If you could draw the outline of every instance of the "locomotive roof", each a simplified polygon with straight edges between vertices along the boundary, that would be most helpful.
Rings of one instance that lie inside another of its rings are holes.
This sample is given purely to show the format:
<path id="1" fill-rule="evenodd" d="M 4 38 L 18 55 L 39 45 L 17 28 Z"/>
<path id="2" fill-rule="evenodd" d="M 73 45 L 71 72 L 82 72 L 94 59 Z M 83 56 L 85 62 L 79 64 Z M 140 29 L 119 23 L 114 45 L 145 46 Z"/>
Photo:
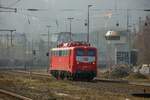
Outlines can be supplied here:
<path id="1" fill-rule="evenodd" d="M 57 47 L 61 47 L 59 48 L 64 47 L 69 47 L 82 46 L 90 46 L 90 43 L 83 41 L 72 41 L 68 42 L 64 42 L 57 45 Z"/>
<path id="2" fill-rule="evenodd" d="M 63 47 L 53 48 L 50 50 L 72 50 L 76 48 L 94 48 L 95 50 L 95 47 L 85 46 L 77 46 L 73 47 Z"/>

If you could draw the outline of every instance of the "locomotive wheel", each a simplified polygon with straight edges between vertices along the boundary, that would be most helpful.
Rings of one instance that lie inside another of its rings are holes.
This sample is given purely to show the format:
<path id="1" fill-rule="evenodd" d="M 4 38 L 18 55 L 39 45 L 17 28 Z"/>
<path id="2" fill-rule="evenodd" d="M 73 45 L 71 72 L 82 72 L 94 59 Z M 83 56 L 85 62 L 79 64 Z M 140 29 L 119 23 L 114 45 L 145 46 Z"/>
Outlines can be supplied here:
<path id="1" fill-rule="evenodd" d="M 51 72 L 52 76 L 56 78 L 57 80 L 58 78 L 58 72 L 54 70 L 52 71 Z"/>
<path id="2" fill-rule="evenodd" d="M 64 78 L 64 73 L 62 72 L 60 72 L 60 77 L 63 81 L 65 77 Z"/>
<path id="3" fill-rule="evenodd" d="M 54 75 L 57 80 L 59 80 L 59 72 L 57 71 L 55 71 L 55 75 Z"/>
<path id="4" fill-rule="evenodd" d="M 70 80 L 70 74 L 67 72 L 66 78 L 69 80 Z"/>
<path id="5" fill-rule="evenodd" d="M 87 81 L 92 81 L 94 77 L 89 77 Z"/>
<path id="6" fill-rule="evenodd" d="M 64 80 L 67 80 L 69 77 L 68 72 L 64 72 Z"/>
<path id="7" fill-rule="evenodd" d="M 69 74 L 68 78 L 67 76 L 68 80 L 74 81 L 73 80 L 75 79 L 73 75 Z"/>

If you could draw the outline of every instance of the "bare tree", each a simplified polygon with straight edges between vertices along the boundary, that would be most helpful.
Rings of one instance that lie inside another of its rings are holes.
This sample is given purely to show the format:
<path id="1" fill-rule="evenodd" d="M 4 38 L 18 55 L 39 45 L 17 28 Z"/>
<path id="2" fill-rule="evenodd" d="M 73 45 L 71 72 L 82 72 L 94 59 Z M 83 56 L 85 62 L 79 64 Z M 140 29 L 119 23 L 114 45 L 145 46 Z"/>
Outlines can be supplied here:
<path id="1" fill-rule="evenodd" d="M 137 48 L 139 52 L 138 53 L 138 63 L 141 64 L 145 63 L 146 64 L 150 64 L 150 18 L 147 16 L 145 20 L 146 21 L 141 22 L 139 26 L 139 30 L 140 29 L 135 39 L 135 40 L 134 44 L 136 48 Z"/>

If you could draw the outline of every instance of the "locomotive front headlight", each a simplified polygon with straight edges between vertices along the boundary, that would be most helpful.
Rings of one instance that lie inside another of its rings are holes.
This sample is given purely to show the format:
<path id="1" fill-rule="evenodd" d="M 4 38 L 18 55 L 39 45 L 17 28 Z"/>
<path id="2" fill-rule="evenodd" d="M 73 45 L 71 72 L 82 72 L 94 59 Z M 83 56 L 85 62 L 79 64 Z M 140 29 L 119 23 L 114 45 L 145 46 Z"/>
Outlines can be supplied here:
<path id="1" fill-rule="evenodd" d="M 76 63 L 79 64 L 79 62 Z"/>
<path id="2" fill-rule="evenodd" d="M 95 64 L 95 62 L 92 63 Z"/>

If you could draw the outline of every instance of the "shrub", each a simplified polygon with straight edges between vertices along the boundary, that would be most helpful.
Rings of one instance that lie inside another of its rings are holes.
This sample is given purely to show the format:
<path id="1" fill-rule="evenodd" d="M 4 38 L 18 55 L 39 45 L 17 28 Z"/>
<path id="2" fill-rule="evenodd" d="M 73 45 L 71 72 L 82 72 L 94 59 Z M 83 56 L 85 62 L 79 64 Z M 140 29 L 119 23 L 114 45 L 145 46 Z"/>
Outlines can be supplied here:
<path id="1" fill-rule="evenodd" d="M 147 77 L 146 76 L 142 74 L 137 72 L 138 73 L 130 73 L 128 77 L 126 78 L 129 79 L 147 79 Z"/>
<path id="2" fill-rule="evenodd" d="M 110 72 L 110 77 L 113 78 L 122 78 L 128 76 L 130 72 L 130 68 L 128 66 L 124 65 L 116 65 L 118 66 L 114 66 L 114 67 Z"/>

